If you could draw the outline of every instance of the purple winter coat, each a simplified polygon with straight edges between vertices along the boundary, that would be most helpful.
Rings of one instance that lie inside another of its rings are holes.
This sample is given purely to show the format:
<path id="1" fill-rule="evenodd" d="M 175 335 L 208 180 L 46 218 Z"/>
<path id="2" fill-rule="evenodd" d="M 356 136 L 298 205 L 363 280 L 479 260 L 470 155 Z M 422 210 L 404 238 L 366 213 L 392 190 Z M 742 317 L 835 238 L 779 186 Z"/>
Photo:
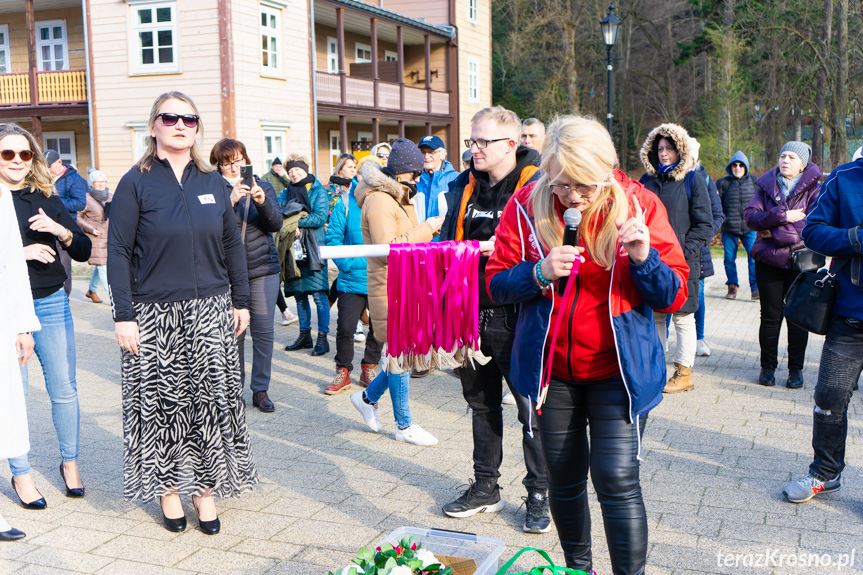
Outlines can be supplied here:
<path id="1" fill-rule="evenodd" d="M 818 180 L 822 174 L 817 165 L 808 162 L 799 181 L 786 200 L 777 183 L 778 167 L 774 167 L 755 182 L 756 191 L 744 212 L 744 218 L 748 227 L 759 233 L 750 255 L 756 260 L 778 268 L 791 269 L 792 265 L 791 258 L 792 252 L 804 248 L 802 231 L 806 224 L 806 219 L 793 223 L 788 223 L 785 211 L 799 209 L 808 214 L 816 199 L 820 188 Z"/>

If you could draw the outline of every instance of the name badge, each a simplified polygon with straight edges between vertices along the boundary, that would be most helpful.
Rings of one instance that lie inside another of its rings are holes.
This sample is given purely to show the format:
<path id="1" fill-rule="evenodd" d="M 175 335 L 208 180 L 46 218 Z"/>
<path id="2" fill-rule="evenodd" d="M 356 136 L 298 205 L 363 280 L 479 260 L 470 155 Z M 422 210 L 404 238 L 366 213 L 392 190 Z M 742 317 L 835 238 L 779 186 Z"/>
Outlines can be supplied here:
<path id="1" fill-rule="evenodd" d="M 206 194 L 204 195 L 199 195 L 198 198 L 202 205 L 203 204 L 215 204 L 216 202 L 214 196 L 211 194 Z"/>

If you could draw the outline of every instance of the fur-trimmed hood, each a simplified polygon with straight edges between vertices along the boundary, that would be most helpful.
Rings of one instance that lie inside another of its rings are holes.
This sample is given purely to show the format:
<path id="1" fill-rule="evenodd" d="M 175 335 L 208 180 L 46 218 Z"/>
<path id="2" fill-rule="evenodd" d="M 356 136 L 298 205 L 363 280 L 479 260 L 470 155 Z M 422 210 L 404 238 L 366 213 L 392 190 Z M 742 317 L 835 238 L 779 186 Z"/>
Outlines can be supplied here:
<path id="1" fill-rule="evenodd" d="M 361 168 L 360 173 L 362 180 L 358 183 L 354 193 L 359 207 L 362 208 L 364 202 L 367 194 L 374 192 L 384 192 L 389 194 L 400 203 L 404 203 L 406 195 L 410 190 L 384 172 L 382 166 L 374 162 L 365 162 Z"/>
<path id="2" fill-rule="evenodd" d="M 647 174 L 652 177 L 657 177 L 658 156 L 655 150 L 655 144 L 660 137 L 670 138 L 674 143 L 680 155 L 679 164 L 668 174 L 668 178 L 677 181 L 683 180 L 688 172 L 696 168 L 696 161 L 693 156 L 690 144 L 690 137 L 686 129 L 679 125 L 671 123 L 665 123 L 653 129 L 648 135 L 640 151 L 640 159 Z"/>

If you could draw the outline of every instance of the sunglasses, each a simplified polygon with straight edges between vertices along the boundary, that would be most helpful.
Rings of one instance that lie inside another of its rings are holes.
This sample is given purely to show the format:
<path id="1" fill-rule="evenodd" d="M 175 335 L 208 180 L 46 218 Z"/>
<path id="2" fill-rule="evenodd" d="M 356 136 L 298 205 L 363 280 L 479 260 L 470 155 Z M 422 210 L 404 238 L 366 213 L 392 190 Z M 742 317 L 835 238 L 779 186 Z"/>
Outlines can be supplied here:
<path id="1" fill-rule="evenodd" d="M 33 159 L 33 152 L 30 150 L 22 150 L 17 152 L 12 150 L 2 150 L 0 153 L 0 158 L 6 161 L 12 161 L 16 155 L 20 157 L 22 161 L 26 162 Z"/>
<path id="2" fill-rule="evenodd" d="M 162 113 L 157 115 L 157 118 L 161 118 L 163 125 L 170 127 L 176 125 L 179 120 L 182 119 L 184 125 L 188 128 L 193 128 L 197 127 L 199 119 L 199 115 L 182 115 L 167 113 Z"/>

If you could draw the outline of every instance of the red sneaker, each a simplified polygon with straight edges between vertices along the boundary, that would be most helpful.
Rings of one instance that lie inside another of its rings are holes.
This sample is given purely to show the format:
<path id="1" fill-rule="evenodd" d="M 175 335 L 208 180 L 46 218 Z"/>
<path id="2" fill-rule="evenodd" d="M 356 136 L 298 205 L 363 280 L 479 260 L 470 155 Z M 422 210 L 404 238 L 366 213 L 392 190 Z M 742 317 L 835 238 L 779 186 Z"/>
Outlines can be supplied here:
<path id="1" fill-rule="evenodd" d="M 345 368 L 337 368 L 337 372 L 333 383 L 325 388 L 325 394 L 330 395 L 335 395 L 351 388 L 351 380 L 349 371 Z"/>

